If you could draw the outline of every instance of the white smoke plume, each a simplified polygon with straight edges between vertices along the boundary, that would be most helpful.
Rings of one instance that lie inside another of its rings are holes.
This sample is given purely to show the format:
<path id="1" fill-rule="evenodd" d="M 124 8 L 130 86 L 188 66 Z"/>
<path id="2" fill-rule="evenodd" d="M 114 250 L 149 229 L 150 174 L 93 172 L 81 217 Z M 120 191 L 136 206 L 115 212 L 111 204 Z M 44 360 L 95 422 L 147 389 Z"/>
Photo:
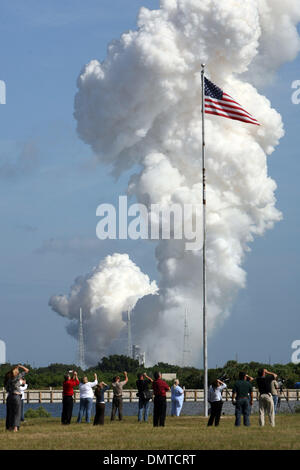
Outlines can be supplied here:
<path id="1" fill-rule="evenodd" d="M 49 301 L 49 305 L 60 315 L 74 321 L 68 325 L 68 332 L 78 338 L 78 324 L 80 307 L 83 312 L 83 326 L 85 335 L 86 363 L 94 366 L 103 355 L 114 339 L 118 338 L 125 325 L 122 314 L 135 306 L 138 300 L 144 296 L 156 294 L 158 289 L 155 281 L 150 282 L 149 277 L 141 272 L 140 268 L 132 262 L 127 254 L 115 254 L 107 257 L 87 275 L 76 278 L 70 290 L 69 295 L 52 296 Z"/>
<path id="2" fill-rule="evenodd" d="M 255 235 L 261 235 L 282 217 L 275 207 L 275 182 L 268 176 L 267 159 L 274 150 L 284 133 L 281 117 L 272 107 L 268 99 L 260 94 L 254 86 L 264 78 L 268 79 L 280 65 L 295 58 L 300 44 L 296 26 L 300 18 L 300 5 L 298 0 L 207 0 L 162 0 L 160 9 L 151 11 L 143 7 L 139 13 L 137 30 L 127 32 L 109 45 L 106 59 L 102 62 L 93 60 L 85 66 L 78 79 L 78 92 L 75 99 L 75 115 L 79 137 L 92 147 L 100 162 L 111 165 L 116 176 L 135 165 L 140 165 L 140 172 L 132 176 L 128 189 L 140 202 L 170 204 L 177 202 L 201 202 L 201 94 L 200 77 L 201 63 L 206 63 L 207 74 L 213 82 L 235 98 L 262 124 L 258 127 L 214 116 L 206 117 L 207 186 L 207 233 L 208 309 L 210 333 L 224 321 L 239 289 L 245 286 L 246 274 L 242 267 L 244 256 Z M 201 342 L 201 268 L 202 252 L 185 252 L 184 241 L 159 241 L 156 252 L 158 269 L 161 275 L 159 297 L 147 297 L 139 301 L 134 311 L 134 326 L 135 342 L 143 344 L 151 361 L 161 360 L 174 362 L 174 348 L 183 342 L 183 308 L 188 307 L 194 363 L 199 361 Z"/>
<path id="3" fill-rule="evenodd" d="M 259 16 L 261 31 L 258 53 L 251 65 L 250 64 L 249 73 L 244 75 L 255 84 L 262 85 L 271 81 L 274 73 L 278 67 L 284 63 L 295 59 L 300 50 L 300 40 L 297 29 L 297 25 L 300 20 L 300 5 L 298 0 L 290 0 L 284 3 L 279 0 L 261 0 L 258 2 Z"/>

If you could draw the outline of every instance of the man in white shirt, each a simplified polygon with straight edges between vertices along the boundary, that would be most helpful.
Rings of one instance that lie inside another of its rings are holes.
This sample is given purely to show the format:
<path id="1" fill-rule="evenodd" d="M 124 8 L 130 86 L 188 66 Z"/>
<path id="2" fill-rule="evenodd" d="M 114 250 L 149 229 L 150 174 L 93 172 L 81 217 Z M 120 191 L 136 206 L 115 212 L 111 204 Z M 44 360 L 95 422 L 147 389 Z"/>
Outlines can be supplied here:
<path id="1" fill-rule="evenodd" d="M 277 414 L 278 398 L 278 394 L 279 386 L 278 382 L 274 379 L 271 383 L 271 391 L 274 404 L 274 413 Z"/>
<path id="2" fill-rule="evenodd" d="M 25 380 L 24 378 L 20 380 L 21 402 L 21 421 L 23 422 L 25 421 L 24 416 L 24 405 L 25 393 L 24 393 L 27 389 L 28 388 L 28 384 L 26 382 L 26 378 Z"/>
<path id="3" fill-rule="evenodd" d="M 93 391 L 93 387 L 94 387 L 98 384 L 97 375 L 98 374 L 94 374 L 94 382 L 89 382 L 87 377 L 85 375 L 81 380 L 79 385 L 80 393 L 80 407 L 78 416 L 77 423 L 81 423 L 83 415 L 85 413 L 86 423 L 90 423 L 93 400 L 94 395 Z"/>

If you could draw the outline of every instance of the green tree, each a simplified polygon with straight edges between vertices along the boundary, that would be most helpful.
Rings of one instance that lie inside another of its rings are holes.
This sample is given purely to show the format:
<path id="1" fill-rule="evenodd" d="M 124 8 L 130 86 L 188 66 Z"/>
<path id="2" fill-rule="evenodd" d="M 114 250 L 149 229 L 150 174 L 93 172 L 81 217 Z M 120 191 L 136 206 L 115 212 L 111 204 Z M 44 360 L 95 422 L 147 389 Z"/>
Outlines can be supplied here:
<path id="1" fill-rule="evenodd" d="M 98 363 L 98 368 L 102 371 L 121 372 L 125 371 L 130 372 L 136 372 L 139 367 L 139 362 L 127 356 L 123 355 L 110 355 L 112 356 L 102 358 L 101 362 Z"/>

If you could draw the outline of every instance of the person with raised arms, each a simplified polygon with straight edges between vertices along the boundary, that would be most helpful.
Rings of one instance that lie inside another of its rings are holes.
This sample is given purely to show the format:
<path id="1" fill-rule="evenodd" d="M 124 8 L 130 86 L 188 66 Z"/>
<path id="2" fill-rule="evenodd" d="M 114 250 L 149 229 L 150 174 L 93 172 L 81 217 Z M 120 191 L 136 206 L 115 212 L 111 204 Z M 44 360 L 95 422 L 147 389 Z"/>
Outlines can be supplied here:
<path id="1" fill-rule="evenodd" d="M 93 395 L 94 397 L 93 388 L 98 384 L 97 375 L 95 372 L 93 382 L 88 381 L 88 376 L 83 376 L 79 385 L 80 393 L 80 405 L 79 412 L 77 420 L 77 423 L 81 423 L 83 415 L 85 416 L 86 423 L 90 424 L 91 418 L 91 414 L 93 402 Z"/>
<path id="2" fill-rule="evenodd" d="M 79 385 L 78 375 L 76 371 L 69 371 L 69 373 L 65 374 L 64 378 L 63 387 L 62 413 L 61 418 L 61 423 L 64 425 L 70 425 L 71 421 L 73 409 L 73 403 L 74 387 Z M 71 374 L 72 372 L 72 378 Z"/>
<path id="3" fill-rule="evenodd" d="M 114 421 L 117 409 L 118 411 L 119 420 L 120 422 L 123 418 L 123 400 L 122 396 L 123 390 L 124 385 L 126 385 L 128 381 L 128 376 L 126 370 L 124 373 L 125 378 L 124 381 L 120 381 L 120 377 L 119 376 L 115 376 L 112 381 L 113 397 L 111 416 L 111 421 Z"/>
<path id="4" fill-rule="evenodd" d="M 8 394 L 6 404 L 7 409 L 6 420 L 6 429 L 10 431 L 16 432 L 19 430 L 21 418 L 21 399 L 22 395 L 21 386 L 21 381 L 25 375 L 25 374 L 29 372 L 29 369 L 19 364 L 13 367 L 10 371 L 6 373 L 4 380 L 4 386 Z M 22 369 L 22 372 L 19 371 Z"/>

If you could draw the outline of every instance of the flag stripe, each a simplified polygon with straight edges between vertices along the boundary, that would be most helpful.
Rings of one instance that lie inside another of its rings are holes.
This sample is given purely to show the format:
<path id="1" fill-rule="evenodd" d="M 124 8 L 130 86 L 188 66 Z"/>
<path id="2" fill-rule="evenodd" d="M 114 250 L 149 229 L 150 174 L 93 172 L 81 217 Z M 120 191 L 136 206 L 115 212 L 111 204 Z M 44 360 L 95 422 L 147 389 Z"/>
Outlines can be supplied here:
<path id="1" fill-rule="evenodd" d="M 251 114 L 247 112 L 240 106 L 232 105 L 227 102 L 223 104 L 223 100 L 214 100 L 210 98 L 205 98 L 205 103 L 209 106 L 220 106 L 218 107 L 223 108 L 226 110 L 239 110 L 242 114 L 247 116 L 257 122 L 257 121 Z"/>
<path id="2" fill-rule="evenodd" d="M 246 111 L 240 106 L 235 105 L 223 104 L 220 100 L 216 100 L 209 98 L 205 98 L 205 101 L 209 107 L 210 103 L 211 104 L 215 106 L 219 106 L 224 108 L 227 109 L 234 109 L 239 110 L 253 119 L 256 120 L 251 114 Z"/>
<path id="3" fill-rule="evenodd" d="M 215 110 L 216 112 L 219 111 L 234 115 L 243 117 L 254 123 L 257 123 L 256 119 L 251 116 L 247 115 L 235 108 L 227 108 L 219 105 L 213 104 L 212 105 L 211 103 L 206 105 L 205 109 L 209 109 L 211 111 Z"/>
<path id="4" fill-rule="evenodd" d="M 208 114 L 216 115 L 220 116 L 235 120 L 237 120 L 250 123 L 258 126 L 261 125 L 257 122 L 250 121 L 246 118 L 239 117 L 235 117 L 228 114 L 224 114 L 220 112 L 205 111 L 207 115 Z"/>
<path id="5" fill-rule="evenodd" d="M 245 110 L 242 106 L 229 95 L 228 96 L 225 92 L 223 95 L 223 101 L 233 103 L 236 105 L 237 105 L 243 109 L 243 111 L 251 116 L 251 114 Z M 231 99 L 229 99 L 225 97 L 224 99 L 224 96 L 227 96 Z"/>
<path id="6" fill-rule="evenodd" d="M 207 107 L 207 112 L 219 114 L 231 115 L 232 116 L 239 117 L 244 120 L 257 124 L 257 122 L 252 119 L 249 118 L 249 117 L 230 111 L 223 110 L 221 109 Z"/>
<path id="7" fill-rule="evenodd" d="M 204 105 L 205 113 L 209 114 L 213 114 L 231 119 L 240 121 L 256 125 L 260 125 L 258 121 L 236 101 L 229 95 L 225 93 L 217 86 L 211 82 L 205 77 L 205 100 Z"/>
<path id="8" fill-rule="evenodd" d="M 205 99 L 205 111 L 210 108 L 210 111 L 215 110 L 215 114 L 219 114 L 219 111 L 223 111 L 225 113 L 231 113 L 235 115 L 236 116 L 238 115 L 246 119 L 240 119 L 243 120 L 248 120 L 245 122 L 248 122 L 259 125 L 258 121 L 248 113 L 245 113 L 243 109 L 240 109 L 240 110 L 235 107 L 226 105 L 209 102 Z M 214 112 L 210 112 L 211 115 Z"/>

